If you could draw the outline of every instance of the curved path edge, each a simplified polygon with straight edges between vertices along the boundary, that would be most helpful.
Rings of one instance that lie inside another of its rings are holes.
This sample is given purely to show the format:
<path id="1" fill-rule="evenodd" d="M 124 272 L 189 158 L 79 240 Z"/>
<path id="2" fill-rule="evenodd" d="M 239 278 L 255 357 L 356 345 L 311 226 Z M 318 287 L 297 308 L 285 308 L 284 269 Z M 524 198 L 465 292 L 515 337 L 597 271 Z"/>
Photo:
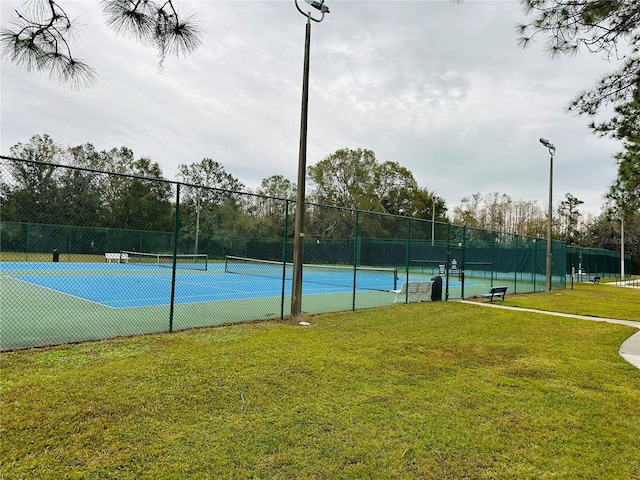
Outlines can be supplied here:
<path id="1" fill-rule="evenodd" d="M 635 321 L 597 317 L 556 312 L 509 306 L 501 305 L 493 303 L 482 303 L 473 301 L 459 300 L 460 303 L 471 304 L 486 307 L 512 310 L 515 311 L 536 313 L 585 320 L 619 324 L 633 327 L 639 329 L 639 331 L 630 337 L 622 343 L 619 349 L 619 354 L 628 362 L 640 370 L 640 321 Z"/>

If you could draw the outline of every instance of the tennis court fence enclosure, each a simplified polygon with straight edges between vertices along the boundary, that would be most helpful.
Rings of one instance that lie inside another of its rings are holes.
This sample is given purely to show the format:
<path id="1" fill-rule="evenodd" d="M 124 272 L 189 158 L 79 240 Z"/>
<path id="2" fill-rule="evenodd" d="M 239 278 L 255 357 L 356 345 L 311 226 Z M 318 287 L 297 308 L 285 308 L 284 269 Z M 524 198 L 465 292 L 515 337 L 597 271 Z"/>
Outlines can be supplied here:
<path id="1" fill-rule="evenodd" d="M 210 188 L 164 180 L 4 157 L 0 157 L 1 200 L 0 237 L 0 350 L 6 350 L 267 319 L 284 319 L 290 311 L 293 234 L 297 203 L 293 200 Z M 322 313 L 392 305 L 397 296 L 389 291 L 400 288 L 403 282 L 426 282 L 440 276 L 443 285 L 442 300 L 463 298 L 488 292 L 492 285 L 507 285 L 510 293 L 539 292 L 545 285 L 546 240 L 380 213 L 307 203 L 305 211 L 305 232 L 302 305 L 304 313 Z M 576 251 L 560 242 L 553 242 L 553 288 L 564 288 L 571 265 L 582 260 L 588 274 L 606 276 L 619 273 L 619 254 L 602 250 Z"/>

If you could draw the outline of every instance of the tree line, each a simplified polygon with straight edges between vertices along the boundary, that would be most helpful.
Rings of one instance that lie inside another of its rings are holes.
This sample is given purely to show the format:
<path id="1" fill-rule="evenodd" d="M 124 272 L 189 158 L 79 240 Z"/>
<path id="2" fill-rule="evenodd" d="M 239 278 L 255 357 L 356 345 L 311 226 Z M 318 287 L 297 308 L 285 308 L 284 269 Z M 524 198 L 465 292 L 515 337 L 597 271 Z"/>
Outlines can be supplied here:
<path id="1" fill-rule="evenodd" d="M 601 214 L 584 218 L 579 208 L 583 202 L 568 192 L 555 210 L 552 220 L 552 239 L 563 241 L 570 245 L 575 245 L 583 247 L 600 248 L 619 252 L 621 248 L 622 230 L 624 228 L 625 253 L 631 253 L 634 272 L 640 271 L 640 212 L 630 212 L 625 215 L 623 228 L 620 211 L 613 207 L 610 199 L 605 200 Z M 475 227 L 543 238 L 547 236 L 548 214 L 536 201 L 514 200 L 507 195 L 495 192 L 487 194 L 477 193 L 464 197 L 459 205 L 454 208 L 451 217 L 452 223 Z"/>
<path id="2" fill-rule="evenodd" d="M 174 194 L 159 165 L 147 158 L 136 158 L 130 148 L 123 147 L 97 151 L 91 143 L 72 147 L 63 147 L 47 135 L 35 135 L 25 144 L 19 143 L 10 148 L 10 155 L 15 158 L 78 167 L 82 169 L 61 169 L 37 163 L 7 162 L 11 179 L 3 179 L 2 187 L 3 219 L 9 221 L 80 225 L 165 231 L 172 230 L 174 223 Z M 546 237 L 547 214 L 536 201 L 516 200 L 498 192 L 466 195 L 450 214 L 445 200 L 435 192 L 419 186 L 411 171 L 396 162 L 389 161 L 379 162 L 371 149 L 344 149 L 335 151 L 308 169 L 309 201 L 317 204 L 426 219 L 484 229 L 540 237 Z M 211 233 L 230 231 L 266 235 L 283 222 L 284 213 L 281 199 L 295 200 L 296 184 L 279 174 L 264 179 L 256 190 L 252 191 L 226 170 L 222 164 L 206 157 L 200 162 L 178 165 L 178 181 L 192 186 L 183 190 L 181 201 L 184 229 Z M 619 223 L 606 203 L 602 215 L 583 220 L 579 207 L 583 202 L 568 192 L 554 214 L 553 239 L 576 245 L 613 249 L 619 236 Z M 333 218 L 315 219 L 312 210 L 309 224 L 316 236 L 349 236 L 351 222 L 335 210 Z M 626 227 L 631 248 L 637 235 L 638 213 L 627 215 Z M 107 171 L 130 176 L 96 176 L 89 170 Z M 255 218 L 263 219 L 259 227 Z M 230 226 L 229 218 L 237 219 Z M 242 191 L 256 196 L 241 195 Z"/>
<path id="3" fill-rule="evenodd" d="M 478 192 L 469 196 L 463 197 L 460 204 L 454 208 L 451 220 L 454 223 L 479 228 L 537 237 L 547 237 L 548 213 L 536 201 L 520 200 L 513 200 L 509 195 L 493 192 L 484 195 Z M 554 239 L 564 241 L 568 244 L 575 245 L 585 243 L 589 236 L 586 230 L 587 223 L 582 220 L 582 214 L 579 210 L 579 206 L 585 203 L 568 192 L 557 208 L 552 221 L 552 234 Z"/>
<path id="4" fill-rule="evenodd" d="M 63 147 L 47 135 L 35 135 L 25 144 L 19 143 L 10 148 L 10 157 L 44 163 L 5 160 L 0 191 L 3 221 L 27 222 L 172 232 L 175 222 L 175 191 L 159 165 L 147 158 L 136 158 L 130 148 L 122 147 L 99 151 L 90 143 L 72 147 Z M 377 160 L 373 151 L 365 149 L 339 149 L 308 169 L 309 184 L 307 230 L 312 238 L 348 238 L 353 235 L 353 209 L 457 224 L 482 229 L 539 237 L 546 237 L 547 214 L 536 201 L 516 200 L 498 192 L 466 195 L 450 214 L 445 200 L 432 191 L 418 185 L 411 171 L 395 162 Z M 223 235 L 268 237 L 282 234 L 286 215 L 295 214 L 296 184 L 279 174 L 264 179 L 255 191 L 246 188 L 243 183 L 225 170 L 223 164 L 205 157 L 200 162 L 179 165 L 177 180 L 186 186 L 181 189 L 180 231 L 197 239 L 198 235 Z M 568 192 L 558 206 L 553 219 L 553 237 L 568 244 L 620 251 L 621 221 L 607 202 L 600 215 L 583 219 L 579 207 L 583 202 Z M 636 270 L 640 256 L 640 212 L 626 214 L 624 227 L 626 251 L 632 254 Z M 393 236 L 397 224 L 375 224 L 364 233 L 374 236 Z M 94 170 L 118 173 L 123 175 L 95 175 Z M 49 164 L 66 165 L 79 168 L 58 168 Z M 320 208 L 319 204 L 340 208 Z"/>
<path id="5" fill-rule="evenodd" d="M 10 158 L 42 162 L 34 163 L 9 160 L 4 162 L 8 173 L 3 175 L 0 196 L 2 203 L 2 220 L 8 221 L 136 229 L 156 231 L 172 231 L 175 220 L 175 191 L 159 165 L 148 158 L 136 158 L 130 148 L 122 147 L 99 151 L 90 143 L 65 148 L 47 135 L 33 135 L 29 142 L 16 144 L 10 148 Z M 447 222 L 447 207 L 445 201 L 426 189 L 420 188 L 409 170 L 394 162 L 378 162 L 373 151 L 341 149 L 308 169 L 309 189 L 308 202 L 341 208 L 335 209 L 309 208 L 308 228 L 318 237 L 347 237 L 351 235 L 353 219 L 343 212 L 357 209 Z M 179 165 L 177 181 L 185 185 L 181 190 L 181 229 L 184 233 L 220 235 L 224 234 L 268 236 L 282 231 L 285 216 L 295 214 L 296 184 L 278 174 L 264 179 L 254 192 L 225 170 L 223 164 L 206 157 L 200 162 Z M 95 171 L 113 172 L 121 175 L 97 175 Z M 288 199 L 290 204 L 289 213 L 284 210 Z M 59 168 L 54 165 L 63 165 L 77 168 Z"/>

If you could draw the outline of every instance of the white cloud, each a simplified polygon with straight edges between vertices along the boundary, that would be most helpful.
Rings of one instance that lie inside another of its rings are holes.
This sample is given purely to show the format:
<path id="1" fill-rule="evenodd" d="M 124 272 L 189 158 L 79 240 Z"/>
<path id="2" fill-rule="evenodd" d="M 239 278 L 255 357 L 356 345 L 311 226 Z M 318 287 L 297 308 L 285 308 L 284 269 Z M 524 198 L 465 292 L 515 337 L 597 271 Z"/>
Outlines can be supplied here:
<path id="1" fill-rule="evenodd" d="M 548 185 L 548 153 L 537 141 L 545 136 L 557 145 L 553 193 L 558 203 L 569 192 L 585 201 L 585 210 L 598 211 L 616 168 L 612 155 L 621 147 L 615 142 L 593 136 L 586 127 L 588 119 L 574 117 L 564 112 L 570 98 L 616 66 L 588 53 L 552 61 L 545 56 L 540 45 L 522 51 L 516 44 L 515 24 L 526 19 L 516 1 L 445 2 L 336 1 L 322 24 L 312 23 L 308 155 L 309 166 L 342 147 L 372 149 L 380 161 L 393 160 L 412 170 L 420 186 L 434 190 L 453 207 L 465 195 L 498 191 L 517 199 L 546 201 Z M 2 123 L 1 150 L 5 155 L 13 144 L 28 141 L 33 134 L 48 133 L 59 143 L 71 145 L 92 142 L 99 150 L 126 145 L 138 156 L 147 156 L 161 165 L 167 177 L 174 178 L 179 164 L 197 162 L 206 156 L 215 159 L 248 187 L 257 187 L 262 179 L 277 173 L 296 181 L 305 21 L 291 2 L 196 1 L 190 7 L 199 13 L 205 34 L 202 48 L 185 59 L 167 59 L 160 75 L 155 52 L 130 40 L 115 37 L 105 26 L 98 2 L 64 1 L 63 5 L 86 24 L 81 40 L 74 45 L 78 55 L 97 68 L 100 76 L 97 86 L 76 92 L 37 73 L 25 72 L 2 60 Z M 6 25 L 7 13 L 18 4 L 2 1 L 2 25 Z"/>

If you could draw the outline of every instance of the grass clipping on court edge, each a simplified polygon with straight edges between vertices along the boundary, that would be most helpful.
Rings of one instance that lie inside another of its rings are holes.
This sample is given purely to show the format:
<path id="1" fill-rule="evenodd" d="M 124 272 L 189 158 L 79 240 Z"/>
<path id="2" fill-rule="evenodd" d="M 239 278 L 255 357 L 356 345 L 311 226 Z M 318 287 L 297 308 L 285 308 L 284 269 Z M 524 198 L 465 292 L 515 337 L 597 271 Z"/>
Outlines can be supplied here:
<path id="1" fill-rule="evenodd" d="M 436 302 L 307 317 L 308 327 L 292 322 L 257 323 L 0 354 L 2 373 L 1 478 L 269 478 L 376 479 L 455 478 L 530 479 L 557 478 L 640 478 L 640 372 L 617 355 L 618 346 L 635 331 L 631 327 L 480 307 L 452 302 Z M 621 308 L 617 300 L 610 311 Z"/>

